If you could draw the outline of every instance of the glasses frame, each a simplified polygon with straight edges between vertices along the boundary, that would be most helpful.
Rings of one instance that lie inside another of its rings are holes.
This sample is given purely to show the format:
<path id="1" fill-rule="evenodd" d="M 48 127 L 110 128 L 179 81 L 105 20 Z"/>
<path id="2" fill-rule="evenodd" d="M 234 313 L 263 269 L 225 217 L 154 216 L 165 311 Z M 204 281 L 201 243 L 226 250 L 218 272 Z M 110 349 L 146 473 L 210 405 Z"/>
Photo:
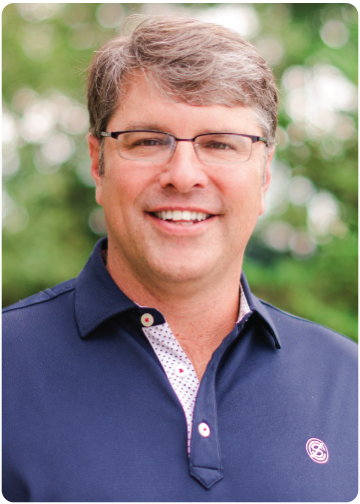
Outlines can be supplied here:
<path id="1" fill-rule="evenodd" d="M 158 133 L 167 135 L 171 137 L 175 140 L 174 146 L 169 157 L 161 161 L 166 161 L 170 159 L 174 153 L 177 146 L 178 142 L 193 142 L 195 151 L 198 158 L 199 159 L 204 162 L 212 163 L 212 161 L 204 161 L 199 158 L 198 153 L 196 147 L 196 139 L 200 137 L 215 135 L 230 135 L 251 138 L 252 144 L 261 141 L 265 143 L 268 147 L 268 139 L 264 137 L 257 136 L 245 134 L 233 133 L 216 132 L 200 134 L 191 139 L 186 139 L 178 138 L 174 135 L 170 133 L 154 130 L 140 129 L 142 130 L 128 130 L 113 132 L 102 132 L 99 134 L 103 137 L 109 137 L 113 138 L 117 141 L 119 134 L 130 133 Z M 146 162 L 150 162 L 148 160 L 134 159 L 124 158 L 120 153 L 118 148 L 118 155 L 123 159 Z M 249 157 L 246 161 L 238 161 L 238 163 L 247 162 L 250 158 L 252 153 L 252 149 L 251 149 Z M 232 164 L 236 164 L 237 161 L 224 161 L 226 163 Z"/>

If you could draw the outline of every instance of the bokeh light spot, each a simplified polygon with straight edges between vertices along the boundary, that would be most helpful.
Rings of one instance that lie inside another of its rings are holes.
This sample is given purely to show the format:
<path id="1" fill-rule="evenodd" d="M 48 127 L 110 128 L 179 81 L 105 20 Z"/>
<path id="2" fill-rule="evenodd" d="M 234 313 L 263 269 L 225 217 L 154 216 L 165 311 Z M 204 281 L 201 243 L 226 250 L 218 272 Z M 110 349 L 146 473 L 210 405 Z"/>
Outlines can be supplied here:
<path id="1" fill-rule="evenodd" d="M 279 64 L 282 60 L 284 56 L 285 52 L 284 53 L 284 48 L 281 42 L 273 38 L 267 37 L 257 40 L 256 46 L 260 54 L 270 65 L 274 65 Z"/>
<path id="2" fill-rule="evenodd" d="M 89 226 L 94 233 L 100 235 L 106 235 L 107 233 L 105 218 L 104 214 L 103 209 L 102 207 L 96 207 L 96 208 L 92 210 L 89 216 L 89 221 L 88 219 Z"/>
<path id="3" fill-rule="evenodd" d="M 78 176 L 83 183 L 88 186 L 95 186 L 95 182 L 92 176 L 91 175 L 91 163 L 90 159 L 87 159 L 82 161 L 77 165 L 76 172 Z"/>
<path id="4" fill-rule="evenodd" d="M 41 25 L 29 25 L 24 28 L 22 48 L 25 54 L 29 57 L 34 59 L 38 59 L 48 55 L 52 51 L 53 47 L 53 28 L 48 24 L 43 24 Z"/>
<path id="5" fill-rule="evenodd" d="M 2 226 L 8 231 L 12 233 L 18 233 L 26 228 L 29 218 L 28 213 L 24 207 L 18 206 L 4 189 L 2 192 Z"/>
<path id="6" fill-rule="evenodd" d="M 32 22 L 38 22 L 51 17 L 60 12 L 64 8 L 66 4 L 56 3 L 16 3 L 16 7 L 21 16 L 27 21 Z"/>
<path id="7" fill-rule="evenodd" d="M 282 221 L 276 221 L 271 223 L 264 229 L 263 234 L 263 239 L 267 246 L 275 250 L 282 252 L 286 252 L 288 249 L 290 240 L 294 233 L 294 229 L 288 222 Z"/>
<path id="8" fill-rule="evenodd" d="M 326 191 L 320 191 L 313 196 L 307 206 L 307 213 L 308 226 L 312 234 L 322 236 L 329 234 L 331 227 L 339 218 L 339 206 L 337 201 L 333 195 Z"/>
<path id="9" fill-rule="evenodd" d="M 76 49 L 80 50 L 84 50 L 94 46 L 96 37 L 95 36 L 95 32 L 93 28 L 92 28 L 90 24 L 82 24 L 75 27 L 69 34 L 69 41 L 70 45 Z"/>
<path id="10" fill-rule="evenodd" d="M 113 28 L 118 27 L 122 19 L 124 14 L 122 5 L 118 3 L 102 3 L 98 8 L 96 12 L 96 16 L 99 23 L 106 28 Z"/>
<path id="11" fill-rule="evenodd" d="M 17 129 L 15 119 L 11 114 L 4 111 L 2 115 L 2 145 L 11 144 L 16 144 L 18 137 Z"/>
<path id="12" fill-rule="evenodd" d="M 316 242 L 312 236 L 305 230 L 300 230 L 295 232 L 291 237 L 289 241 L 289 246 L 291 251 L 295 258 L 300 259 L 306 259 L 310 257 L 315 253 L 316 249 Z"/>
<path id="13" fill-rule="evenodd" d="M 205 10 L 198 11 L 196 17 L 202 21 L 216 23 L 231 29 L 235 31 L 244 37 L 251 38 L 257 34 L 260 28 L 260 22 L 257 13 L 250 5 L 232 4 L 225 4 L 215 7 L 211 7 Z"/>
<path id="14" fill-rule="evenodd" d="M 72 155 L 75 149 L 75 145 L 73 140 L 67 135 L 63 133 L 53 133 L 45 142 L 41 148 L 41 152 L 47 162 L 51 165 L 59 165 L 67 161 Z"/>
<path id="15" fill-rule="evenodd" d="M 20 158 L 16 150 L 10 145 L 3 145 L 2 152 L 2 176 L 7 178 L 7 179 L 13 176 L 18 172 L 20 165 Z"/>
<path id="16" fill-rule="evenodd" d="M 20 123 L 20 127 L 19 128 L 21 136 L 28 142 L 37 143 L 42 141 L 51 133 L 55 126 L 56 122 L 56 111 L 50 102 L 46 100 L 38 100 L 37 102 L 27 105 Z"/>
<path id="17" fill-rule="evenodd" d="M 336 20 L 330 20 L 321 28 L 320 33 L 321 37 L 325 44 L 332 48 L 339 48 L 346 44 L 349 38 L 349 34 L 345 24 L 340 21 Z"/>
<path id="18" fill-rule="evenodd" d="M 312 182 L 308 178 L 301 176 L 296 176 L 291 179 L 288 190 L 288 196 L 290 200 L 294 205 L 301 206 L 305 206 L 312 196 L 315 194 L 316 190 Z"/>

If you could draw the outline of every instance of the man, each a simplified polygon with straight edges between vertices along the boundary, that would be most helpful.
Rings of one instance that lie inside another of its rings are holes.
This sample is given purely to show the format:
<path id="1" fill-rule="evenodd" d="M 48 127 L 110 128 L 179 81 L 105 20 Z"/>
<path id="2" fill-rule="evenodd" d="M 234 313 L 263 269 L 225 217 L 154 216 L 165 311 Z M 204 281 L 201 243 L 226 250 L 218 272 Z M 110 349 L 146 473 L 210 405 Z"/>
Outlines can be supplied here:
<path id="1" fill-rule="evenodd" d="M 274 149 L 277 96 L 272 73 L 253 47 L 233 32 L 218 26 L 189 19 L 149 18 L 130 35 L 110 40 L 96 53 L 89 71 L 88 98 L 90 117 L 89 144 L 97 201 L 104 209 L 109 239 L 100 241 L 79 277 L 47 290 L 4 310 L 4 467 L 3 494 L 9 501 L 347 501 L 356 497 L 356 347 L 353 342 L 325 328 L 283 312 L 253 296 L 241 271 L 246 244 L 264 207 Z"/>

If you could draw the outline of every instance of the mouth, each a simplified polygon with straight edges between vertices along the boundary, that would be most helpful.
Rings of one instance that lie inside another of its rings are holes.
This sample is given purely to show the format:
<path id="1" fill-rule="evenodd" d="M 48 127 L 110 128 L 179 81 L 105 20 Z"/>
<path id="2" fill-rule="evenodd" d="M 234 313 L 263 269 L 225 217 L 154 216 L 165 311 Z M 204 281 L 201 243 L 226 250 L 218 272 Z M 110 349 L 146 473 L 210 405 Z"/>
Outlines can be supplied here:
<path id="1" fill-rule="evenodd" d="M 174 224 L 184 226 L 192 226 L 209 219 L 215 216 L 212 214 L 188 210 L 172 210 L 168 209 L 151 213 L 151 215 L 161 220 L 173 223 Z"/>
<path id="2" fill-rule="evenodd" d="M 174 233 L 191 233 L 194 231 L 199 231 L 205 228 L 219 216 L 217 215 L 208 214 L 197 212 L 174 212 L 168 213 L 166 210 L 161 212 L 146 212 L 146 214 L 150 216 L 152 221 L 163 230 Z"/>

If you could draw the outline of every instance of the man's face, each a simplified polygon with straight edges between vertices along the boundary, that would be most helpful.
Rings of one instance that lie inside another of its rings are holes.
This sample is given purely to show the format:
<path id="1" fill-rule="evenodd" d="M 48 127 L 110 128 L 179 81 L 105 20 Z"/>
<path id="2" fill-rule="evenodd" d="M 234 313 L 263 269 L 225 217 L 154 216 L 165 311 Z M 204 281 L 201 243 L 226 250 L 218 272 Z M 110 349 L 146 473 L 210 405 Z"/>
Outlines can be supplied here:
<path id="1" fill-rule="evenodd" d="M 239 273 L 245 248 L 259 216 L 264 210 L 264 197 L 270 181 L 270 163 L 272 154 L 265 156 L 265 143 L 253 143 L 251 159 L 239 164 L 206 163 L 198 160 L 192 142 L 179 142 L 171 159 L 164 162 L 146 162 L 122 159 L 118 156 L 116 140 L 106 137 L 104 148 L 104 175 L 99 177 L 98 168 L 99 150 L 97 140 L 90 136 L 89 140 L 92 159 L 92 173 L 96 183 L 96 198 L 98 203 L 103 206 L 107 225 L 109 241 L 109 260 L 117 259 L 117 264 L 122 264 L 141 282 L 168 282 L 172 283 L 191 282 L 207 279 L 212 282 L 229 273 Z M 168 103 L 153 90 L 149 89 L 143 77 L 136 77 L 121 106 L 110 120 L 106 131 L 119 131 L 137 129 L 149 129 L 171 133 L 179 138 L 192 138 L 199 134 L 213 132 L 228 132 L 249 134 L 259 136 L 264 134 L 256 124 L 251 109 L 238 106 L 233 108 L 219 105 L 205 106 L 194 106 L 184 103 Z M 182 215 L 178 211 L 186 212 L 185 217 L 197 217 L 189 222 L 175 219 Z M 207 219 L 198 221 L 200 214 L 205 214 Z M 169 217 L 175 220 L 162 220 Z"/>

